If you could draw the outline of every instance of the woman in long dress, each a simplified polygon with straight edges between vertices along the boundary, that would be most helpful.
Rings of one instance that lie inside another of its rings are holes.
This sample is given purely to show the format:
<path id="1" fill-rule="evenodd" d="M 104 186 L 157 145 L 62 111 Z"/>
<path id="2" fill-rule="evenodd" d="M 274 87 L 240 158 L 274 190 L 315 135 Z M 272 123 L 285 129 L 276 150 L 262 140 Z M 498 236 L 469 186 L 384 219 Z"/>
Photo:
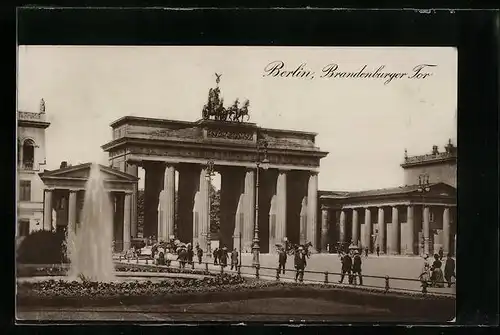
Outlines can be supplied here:
<path id="1" fill-rule="evenodd" d="M 432 266 L 432 286 L 441 288 L 444 287 L 444 276 L 443 272 L 441 268 L 442 266 L 442 262 L 440 261 L 440 257 L 437 253 L 434 256 L 435 259 Z"/>
<path id="2" fill-rule="evenodd" d="M 430 279 L 430 266 L 427 260 L 428 259 L 428 255 L 425 255 L 424 258 L 424 264 L 420 274 L 419 278 L 421 282 L 422 287 L 428 283 Z"/>

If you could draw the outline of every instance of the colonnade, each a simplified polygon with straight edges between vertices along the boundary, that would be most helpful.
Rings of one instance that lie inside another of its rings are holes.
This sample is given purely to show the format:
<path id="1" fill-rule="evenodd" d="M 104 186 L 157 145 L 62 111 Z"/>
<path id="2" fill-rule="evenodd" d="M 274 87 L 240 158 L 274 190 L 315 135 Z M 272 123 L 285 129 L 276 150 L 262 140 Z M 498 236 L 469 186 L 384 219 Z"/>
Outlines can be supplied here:
<path id="1" fill-rule="evenodd" d="M 138 167 L 130 165 L 139 164 L 145 169 L 144 212 L 144 236 L 155 236 L 160 240 L 167 240 L 174 236 L 184 242 L 198 243 L 205 250 L 209 249 L 207 241 L 210 237 L 209 200 L 210 179 L 205 165 L 190 163 L 169 163 L 154 161 L 143 161 L 139 163 L 128 162 L 126 171 L 136 173 Z M 318 247 L 317 220 L 318 209 L 317 204 L 317 172 L 276 169 L 265 170 L 261 168 L 259 172 L 259 234 L 261 252 L 274 252 L 275 244 L 282 243 L 286 237 L 294 243 L 311 241 L 314 247 Z M 257 173 L 255 167 L 215 165 L 215 170 L 221 175 L 220 224 L 219 241 L 222 246 L 240 249 L 241 242 L 241 252 L 251 252 L 255 221 Z M 177 170 L 178 175 L 177 188 L 175 174 Z M 132 235 L 136 234 L 136 229 L 132 229 Z"/>
<path id="2" fill-rule="evenodd" d="M 326 250 L 327 243 L 352 243 L 363 248 L 368 248 L 371 252 L 375 252 L 377 245 L 381 253 L 394 254 L 405 254 L 412 255 L 420 253 L 431 254 L 437 252 L 439 247 L 443 248 L 444 253 L 454 253 L 454 242 L 451 237 L 457 235 L 451 212 L 453 207 L 446 205 L 407 204 L 405 205 L 390 205 L 343 208 L 336 211 L 325 206 L 322 207 L 322 228 L 321 233 L 322 249 Z M 335 241 L 331 240 L 330 229 L 335 229 Z M 432 219 L 434 229 L 431 229 L 431 213 L 440 215 L 433 215 Z M 376 213 L 376 222 L 371 218 Z"/>

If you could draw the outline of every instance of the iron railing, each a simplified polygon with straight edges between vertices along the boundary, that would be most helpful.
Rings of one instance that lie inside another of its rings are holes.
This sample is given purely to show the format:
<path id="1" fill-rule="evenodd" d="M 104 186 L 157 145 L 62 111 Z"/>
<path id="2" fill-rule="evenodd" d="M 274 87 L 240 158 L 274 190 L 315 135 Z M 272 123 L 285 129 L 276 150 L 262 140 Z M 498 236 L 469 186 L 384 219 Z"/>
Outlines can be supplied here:
<path id="1" fill-rule="evenodd" d="M 155 264 L 155 260 L 147 256 L 137 257 L 127 257 L 120 254 L 116 259 L 122 264 L 130 264 L 136 266 L 146 266 L 155 268 L 159 271 L 162 268 L 171 268 L 176 267 L 187 273 L 194 271 L 202 271 L 207 274 L 222 273 L 226 272 L 231 273 L 235 273 L 240 276 L 253 277 L 257 279 L 274 279 L 277 281 L 292 281 L 322 284 L 345 287 L 354 287 L 362 289 L 368 289 L 379 290 L 384 293 L 393 292 L 412 292 L 426 294 L 430 293 L 451 296 L 456 296 L 455 292 L 443 292 L 438 291 L 442 287 L 431 287 L 431 281 L 423 281 L 419 279 L 398 277 L 370 275 L 362 274 L 363 282 L 370 278 L 371 284 L 356 285 L 356 280 L 360 276 L 351 274 L 344 274 L 347 280 L 346 284 L 335 282 L 335 278 L 341 278 L 343 273 L 337 272 L 323 271 L 301 270 L 287 268 L 284 273 L 293 273 L 293 277 L 282 275 L 281 271 L 277 268 L 238 264 L 234 268 L 235 270 L 226 269 L 226 267 L 230 268 L 230 263 L 225 266 L 211 262 L 203 261 L 200 263 L 195 256 L 192 262 L 184 262 L 184 266 L 179 260 L 168 260 L 166 265 L 159 265 Z M 398 282 L 419 284 L 420 288 L 407 288 L 397 284 Z M 441 284 L 447 286 L 449 282 L 432 282 L 435 284 Z M 456 279 L 450 283 L 456 286 Z M 349 279 L 350 275 L 353 280 L 351 284 Z M 430 288 L 437 291 L 429 292 Z"/>

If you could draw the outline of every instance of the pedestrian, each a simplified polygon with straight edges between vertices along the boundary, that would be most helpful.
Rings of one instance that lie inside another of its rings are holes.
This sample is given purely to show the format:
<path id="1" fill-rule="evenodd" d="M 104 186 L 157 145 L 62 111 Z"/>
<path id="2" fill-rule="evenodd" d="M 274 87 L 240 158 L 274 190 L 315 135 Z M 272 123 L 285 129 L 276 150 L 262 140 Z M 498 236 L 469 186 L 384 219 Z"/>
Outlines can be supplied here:
<path id="1" fill-rule="evenodd" d="M 341 260 L 342 265 L 341 270 L 341 277 L 339 281 L 339 283 L 343 283 L 344 278 L 346 274 L 348 275 L 348 279 L 349 283 L 352 283 L 352 277 L 351 273 L 352 267 L 352 260 L 349 254 L 350 253 L 346 253 L 342 255 Z"/>
<path id="2" fill-rule="evenodd" d="M 238 256 L 239 256 L 238 252 L 236 248 L 235 247 L 231 253 L 231 270 L 233 270 L 233 265 L 234 267 L 234 269 L 237 270 L 238 264 Z"/>
<path id="3" fill-rule="evenodd" d="M 193 249 L 191 244 L 189 243 L 187 246 L 187 261 L 190 266 L 193 263 L 194 253 Z"/>
<path id="4" fill-rule="evenodd" d="M 380 247 L 378 244 L 376 247 L 376 251 L 378 258 L 379 256 L 380 251 Z"/>
<path id="5" fill-rule="evenodd" d="M 157 262 L 157 265 L 165 265 L 165 256 L 163 251 L 159 251 Z"/>
<path id="6" fill-rule="evenodd" d="M 306 259 L 306 254 L 304 253 L 304 249 L 302 246 L 298 248 L 298 252 L 295 253 L 294 262 L 295 268 L 296 270 L 295 281 L 297 281 L 297 279 L 301 282 L 303 282 L 304 271 L 307 264 Z"/>
<path id="7" fill-rule="evenodd" d="M 367 247 L 365 247 L 365 257 L 368 258 L 369 248 Z"/>
<path id="8" fill-rule="evenodd" d="M 220 248 L 216 247 L 213 252 L 214 264 L 214 265 L 218 265 L 218 261 L 219 249 Z"/>
<path id="9" fill-rule="evenodd" d="M 360 276 L 359 277 L 359 281 L 360 285 L 363 285 L 363 283 L 361 271 L 362 262 L 361 257 L 358 251 L 356 251 L 355 254 L 352 267 L 352 271 L 353 283 L 356 284 L 356 275 Z"/>
<path id="10" fill-rule="evenodd" d="M 278 259 L 279 265 L 278 270 L 279 274 L 282 270 L 282 274 L 285 274 L 285 267 L 287 259 L 287 255 L 286 251 L 282 248 L 278 251 Z"/>
<path id="11" fill-rule="evenodd" d="M 455 261 L 449 253 L 448 252 L 445 264 L 444 275 L 445 278 L 447 283 L 448 283 L 448 287 L 451 287 L 452 283 L 450 278 L 454 277 L 456 281 L 455 266 Z"/>
<path id="12" fill-rule="evenodd" d="M 440 247 L 439 252 L 438 250 L 439 260 L 442 261 L 444 256 L 444 252 L 443 247 Z"/>
<path id="13" fill-rule="evenodd" d="M 219 260 L 222 267 L 226 267 L 227 266 L 228 256 L 227 249 L 228 248 L 224 247 L 219 251 Z"/>
<path id="14" fill-rule="evenodd" d="M 197 250 L 196 252 L 198 259 L 200 265 L 202 261 L 203 252 L 202 247 L 201 249 L 198 245 L 197 248 Z"/>
<path id="15" fill-rule="evenodd" d="M 178 254 L 179 266 L 180 268 L 184 269 L 187 259 L 187 251 L 185 247 L 183 247 L 185 246 L 181 247 Z"/>
<path id="16" fill-rule="evenodd" d="M 441 288 L 444 287 L 444 277 L 442 269 L 441 271 L 442 263 L 440 260 L 440 255 L 435 253 L 434 257 L 434 261 L 431 268 L 432 275 L 431 276 L 431 282 L 433 287 L 437 287 Z"/>

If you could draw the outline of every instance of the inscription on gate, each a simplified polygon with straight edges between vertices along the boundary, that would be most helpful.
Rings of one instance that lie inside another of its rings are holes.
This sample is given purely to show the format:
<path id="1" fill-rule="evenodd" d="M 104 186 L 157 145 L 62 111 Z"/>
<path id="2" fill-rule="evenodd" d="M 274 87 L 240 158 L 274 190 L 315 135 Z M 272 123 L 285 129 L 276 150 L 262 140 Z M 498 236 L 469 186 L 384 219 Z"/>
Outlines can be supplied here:
<path id="1" fill-rule="evenodd" d="M 210 129 L 208 130 L 207 131 L 207 137 L 212 138 L 220 138 L 224 139 L 241 140 L 252 141 L 253 139 L 253 135 L 254 134 L 250 133 L 232 132 L 228 131 Z"/>

